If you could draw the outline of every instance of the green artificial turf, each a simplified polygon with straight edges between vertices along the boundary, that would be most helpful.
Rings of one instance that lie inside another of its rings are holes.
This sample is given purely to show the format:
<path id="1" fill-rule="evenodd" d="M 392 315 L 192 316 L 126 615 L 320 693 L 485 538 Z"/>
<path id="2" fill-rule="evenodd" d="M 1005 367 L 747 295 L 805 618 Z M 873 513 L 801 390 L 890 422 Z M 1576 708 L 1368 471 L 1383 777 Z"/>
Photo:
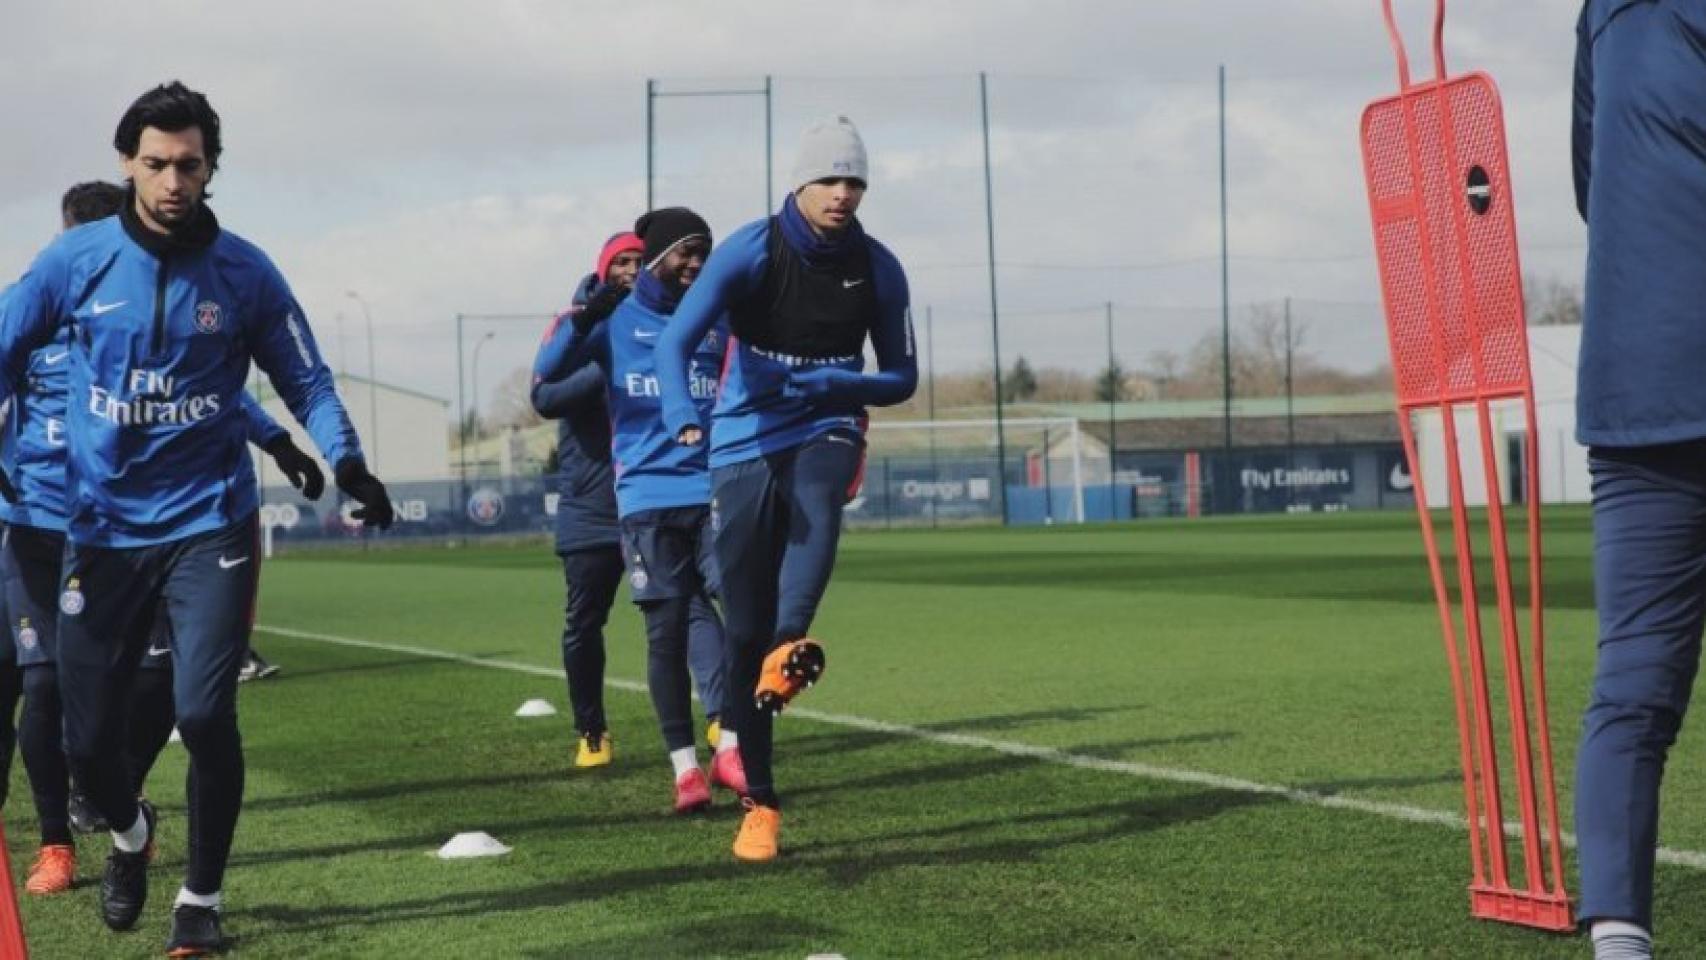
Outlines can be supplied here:
<path id="1" fill-rule="evenodd" d="M 670 772 L 645 695 L 626 685 L 606 691 L 618 755 L 612 768 L 575 771 L 562 679 L 540 674 L 558 665 L 562 572 L 545 544 L 300 554 L 266 564 L 257 645 L 284 672 L 241 693 L 250 787 L 226 891 L 235 955 L 259 957 L 630 957 L 1286 956 L 1584 956 L 1583 941 L 1469 919 L 1467 833 L 1447 826 L 1295 801 L 1254 784 L 1461 816 L 1463 793 L 1440 630 L 1412 513 L 1137 523 L 1113 527 L 850 534 L 816 628 L 829 650 L 829 673 L 778 726 L 778 776 L 785 800 L 784 857 L 769 865 L 737 864 L 729 854 L 739 810 L 723 793 L 707 817 L 670 816 Z M 153 899 L 137 932 L 111 935 L 96 918 L 95 883 L 106 840 L 84 841 L 83 884 L 72 894 L 23 904 L 35 957 L 158 956 L 184 859 L 183 751 L 170 747 L 150 787 L 165 817 Z M 1593 631 L 1587 515 L 1554 510 L 1547 525 L 1549 681 L 1566 830 L 1576 730 L 1591 668 Z M 1668 954 L 1706 953 L 1706 871 L 1660 866 L 1656 926 Z M 1667 777 L 1662 842 L 1681 851 L 1706 850 L 1706 770 L 1686 733 Z M 644 679 L 639 620 L 623 598 L 609 624 L 611 678 Z M 443 863 L 430 852 L 464 830 L 485 830 L 515 849 L 504 858 Z M 14 872 L 28 864 L 34 826 L 20 769 L 7 813 Z M 487 666 L 305 638 L 304 633 L 437 651 L 488 660 Z M 549 719 L 515 719 L 515 708 L 538 696 L 566 711 Z"/>

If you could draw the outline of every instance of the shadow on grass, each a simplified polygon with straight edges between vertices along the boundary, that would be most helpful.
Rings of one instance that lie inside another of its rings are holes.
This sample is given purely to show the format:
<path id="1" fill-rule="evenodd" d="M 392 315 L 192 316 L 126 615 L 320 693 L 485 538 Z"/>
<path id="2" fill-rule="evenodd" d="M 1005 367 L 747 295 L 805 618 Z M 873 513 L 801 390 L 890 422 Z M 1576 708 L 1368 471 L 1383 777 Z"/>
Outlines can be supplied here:
<path id="1" fill-rule="evenodd" d="M 568 880 L 496 890 L 472 891 L 381 903 L 313 906 L 256 906 L 244 915 L 280 929 L 251 931 L 247 939 L 252 943 L 279 933 L 300 933 L 520 913 L 652 893 L 685 884 L 717 884 L 749 879 L 761 869 L 779 890 L 807 890 L 813 881 L 845 889 L 900 870 L 933 869 L 971 864 L 1014 865 L 1050 858 L 1062 850 L 1205 821 L 1231 811 L 1278 802 L 1279 798 L 1220 790 L 1204 790 L 981 819 L 881 836 L 810 842 L 791 847 L 778 862 L 757 866 L 728 860 L 706 864 L 671 864 L 592 873 Z M 765 949 L 774 947 L 776 930 L 767 914 L 751 915 L 763 926 L 722 931 L 735 939 L 763 935 Z M 563 943 L 561 954 L 579 954 L 581 944 Z M 809 933 L 821 943 L 831 931 L 816 928 Z"/>
<path id="2" fill-rule="evenodd" d="M 748 912 L 712 918 L 692 919 L 662 926 L 640 936 L 629 934 L 576 942 L 571 955 L 580 958 L 679 957 L 734 956 L 795 952 L 802 956 L 832 948 L 835 929 L 798 912 Z M 522 950 L 521 957 L 557 960 L 565 956 L 565 947 L 554 944 L 549 947 Z"/>
<path id="3" fill-rule="evenodd" d="M 423 857 L 435 851 L 455 834 L 471 828 L 484 830 L 511 846 L 517 838 L 539 832 L 568 833 L 650 823 L 665 824 L 671 819 L 665 806 L 620 815 L 578 816 L 567 813 L 521 820 L 483 822 L 470 824 L 468 814 L 453 815 L 454 822 L 407 835 L 395 835 L 367 840 L 249 852 L 240 849 L 231 854 L 230 865 L 235 867 L 256 866 L 362 854 L 418 851 Z"/>
<path id="4" fill-rule="evenodd" d="M 1448 770 L 1440 773 L 1399 776 L 1353 778 L 1295 784 L 1297 789 L 1329 796 L 1356 790 L 1401 789 L 1463 782 L 1461 771 Z"/>
<path id="5" fill-rule="evenodd" d="M 789 798 L 804 796 L 889 789 L 910 789 L 1005 775 L 1015 771 L 1040 766 L 1056 766 L 1055 762 L 1041 758 L 1000 754 L 986 754 L 981 757 L 920 767 L 912 766 L 830 783 L 820 783 L 784 788 L 783 793 Z M 1080 756 L 1120 759 L 1131 751 L 1167 745 L 1235 740 L 1238 735 L 1230 732 L 1209 732 L 1176 737 L 1117 741 L 1074 748 L 1073 753 Z"/>
<path id="6" fill-rule="evenodd" d="M 305 668 L 281 666 L 279 673 L 262 681 L 254 681 L 244 686 L 245 691 L 256 689 L 255 683 L 265 687 L 281 686 L 313 677 L 322 677 L 362 672 L 385 671 L 432 666 L 438 665 L 438 661 L 417 657 L 409 657 L 405 659 L 385 660 L 336 666 Z"/>
<path id="7" fill-rule="evenodd" d="M 244 800 L 244 811 L 254 813 L 312 807 L 329 804 L 358 803 L 417 797 L 424 793 L 450 792 L 562 784 L 566 775 L 561 769 L 539 769 L 530 771 L 447 778 L 387 782 L 358 787 L 275 796 L 265 796 Z M 618 779 L 614 777 L 603 777 L 607 780 Z"/>
<path id="8" fill-rule="evenodd" d="M 1135 705 L 1096 707 L 1066 707 L 973 717 L 907 725 L 910 729 L 941 733 L 988 734 L 1021 729 L 1040 724 L 1085 722 L 1101 716 L 1141 711 L 1147 706 Z M 872 731 L 831 729 L 819 732 L 781 738 L 782 748 L 788 755 L 805 756 L 823 753 L 842 753 L 905 742 L 915 742 L 917 738 L 907 734 Z"/>

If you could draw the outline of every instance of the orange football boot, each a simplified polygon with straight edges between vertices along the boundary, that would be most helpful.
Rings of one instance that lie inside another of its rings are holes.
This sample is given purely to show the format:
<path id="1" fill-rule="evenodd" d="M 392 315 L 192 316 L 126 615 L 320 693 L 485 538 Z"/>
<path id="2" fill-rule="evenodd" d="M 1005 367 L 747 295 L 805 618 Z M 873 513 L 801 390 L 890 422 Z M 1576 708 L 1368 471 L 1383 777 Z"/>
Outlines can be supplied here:
<path id="1" fill-rule="evenodd" d="M 797 695 L 817 682 L 821 677 L 826 665 L 826 660 L 822 645 L 809 638 L 802 638 L 780 645 L 767 656 L 763 662 L 755 693 L 755 704 L 758 709 L 773 714 L 778 714 Z"/>
<path id="2" fill-rule="evenodd" d="M 37 857 L 29 869 L 25 888 L 28 893 L 36 895 L 50 895 L 65 892 L 72 888 L 76 872 L 76 857 L 74 848 L 69 845 L 52 844 L 41 847 Z"/>
<path id="3" fill-rule="evenodd" d="M 758 804 L 750 799 L 742 801 L 746 812 L 732 848 L 734 854 L 738 859 L 751 862 L 761 862 L 775 859 L 778 855 L 778 847 L 781 817 L 780 810 Z"/>

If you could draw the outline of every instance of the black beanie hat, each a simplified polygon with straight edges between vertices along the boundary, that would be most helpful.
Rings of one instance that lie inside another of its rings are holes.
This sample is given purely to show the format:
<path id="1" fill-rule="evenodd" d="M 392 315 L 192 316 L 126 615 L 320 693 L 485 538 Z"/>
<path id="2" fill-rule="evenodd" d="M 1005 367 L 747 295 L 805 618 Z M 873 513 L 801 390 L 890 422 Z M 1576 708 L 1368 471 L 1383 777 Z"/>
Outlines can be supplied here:
<path id="1" fill-rule="evenodd" d="M 705 220 L 686 207 L 667 207 L 645 213 L 636 220 L 634 230 L 644 244 L 643 256 L 648 268 L 656 264 L 661 257 L 683 241 L 696 236 L 704 238 L 708 245 L 712 239 L 711 231 Z"/>

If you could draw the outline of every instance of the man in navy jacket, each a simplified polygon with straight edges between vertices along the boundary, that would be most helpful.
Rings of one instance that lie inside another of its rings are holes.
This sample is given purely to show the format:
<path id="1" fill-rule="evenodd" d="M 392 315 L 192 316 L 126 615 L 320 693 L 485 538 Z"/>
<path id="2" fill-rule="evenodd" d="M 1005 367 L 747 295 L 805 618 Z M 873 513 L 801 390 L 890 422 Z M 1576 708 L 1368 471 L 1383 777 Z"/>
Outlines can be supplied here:
<path id="1" fill-rule="evenodd" d="M 1599 628 L 1595 678 L 1578 752 L 1576 814 L 1582 884 L 1581 916 L 1592 928 L 1596 957 L 1609 960 L 1651 957 L 1652 895 L 1660 784 L 1669 747 L 1680 729 L 1697 671 L 1706 605 L 1706 381 L 1698 372 L 1706 351 L 1706 144 L 1706 9 L 1699 4 L 1628 0 L 1588 0 L 1579 19 L 1574 104 L 1574 169 L 1579 209 L 1587 222 L 1589 242 L 1578 390 L 1578 441 L 1589 447 L 1593 483 L 1594 577 Z"/>

